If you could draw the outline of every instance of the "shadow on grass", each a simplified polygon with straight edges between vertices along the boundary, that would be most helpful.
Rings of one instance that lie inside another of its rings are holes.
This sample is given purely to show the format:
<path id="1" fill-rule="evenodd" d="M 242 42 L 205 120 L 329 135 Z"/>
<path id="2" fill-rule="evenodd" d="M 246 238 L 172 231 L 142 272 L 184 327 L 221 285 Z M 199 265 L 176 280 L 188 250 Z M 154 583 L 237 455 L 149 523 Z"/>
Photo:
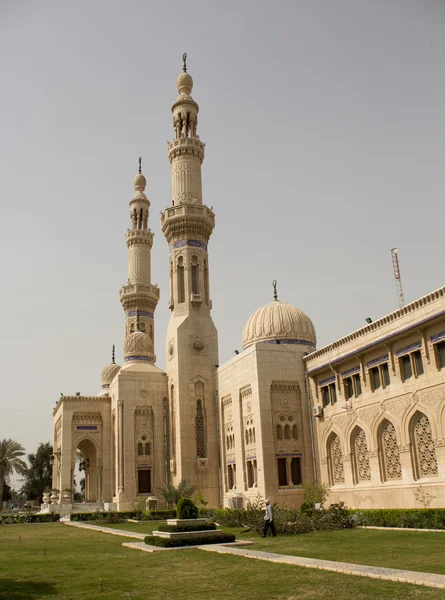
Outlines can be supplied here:
<path id="1" fill-rule="evenodd" d="M 46 596 L 58 593 L 53 583 L 37 581 L 17 581 L 10 579 L 2 579 L 0 582 L 0 599 L 5 600 L 33 600 L 37 599 L 41 596 Z"/>

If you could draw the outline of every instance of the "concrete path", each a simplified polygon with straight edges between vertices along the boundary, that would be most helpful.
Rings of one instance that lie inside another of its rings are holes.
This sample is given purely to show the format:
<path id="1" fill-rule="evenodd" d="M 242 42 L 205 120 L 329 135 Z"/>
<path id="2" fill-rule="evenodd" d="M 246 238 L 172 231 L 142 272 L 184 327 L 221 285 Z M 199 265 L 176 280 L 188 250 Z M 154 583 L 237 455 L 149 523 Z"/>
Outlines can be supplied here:
<path id="1" fill-rule="evenodd" d="M 388 530 L 392 531 L 407 532 L 421 532 L 432 533 L 430 532 L 437 533 L 445 533 L 445 529 L 430 529 L 410 528 L 392 527 L 370 526 L 358 526 L 357 529 L 370 529 L 386 531 Z"/>
<path id="2" fill-rule="evenodd" d="M 199 546 L 199 550 L 233 555 L 286 564 L 330 571 L 350 575 L 360 576 L 424 586 L 445 589 L 445 575 L 387 568 L 378 567 L 333 561 L 277 554 L 268 552 L 226 547 L 221 545 L 208 545 L 204 546 Z"/>

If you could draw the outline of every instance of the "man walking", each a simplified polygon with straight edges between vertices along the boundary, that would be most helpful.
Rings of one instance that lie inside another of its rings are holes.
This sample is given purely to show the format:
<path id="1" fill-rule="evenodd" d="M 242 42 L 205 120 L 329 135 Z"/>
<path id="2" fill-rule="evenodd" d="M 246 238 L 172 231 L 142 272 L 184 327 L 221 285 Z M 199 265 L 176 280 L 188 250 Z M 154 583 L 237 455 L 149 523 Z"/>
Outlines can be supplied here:
<path id="1" fill-rule="evenodd" d="M 262 537 L 266 538 L 268 529 L 270 528 L 273 536 L 276 537 L 276 532 L 273 520 L 273 508 L 271 504 L 269 499 L 266 499 L 266 506 L 264 520 L 265 522 Z"/>

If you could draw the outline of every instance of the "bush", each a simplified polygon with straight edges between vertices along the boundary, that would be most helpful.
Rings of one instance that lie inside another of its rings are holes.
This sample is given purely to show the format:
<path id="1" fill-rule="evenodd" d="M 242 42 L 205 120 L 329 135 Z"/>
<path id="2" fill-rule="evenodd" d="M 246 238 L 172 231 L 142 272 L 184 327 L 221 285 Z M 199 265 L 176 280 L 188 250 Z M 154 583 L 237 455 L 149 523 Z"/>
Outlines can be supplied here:
<path id="1" fill-rule="evenodd" d="M 204 508 L 199 510 L 199 516 L 214 521 L 219 524 L 229 527 L 242 527 L 243 525 L 247 525 L 246 520 L 246 510 L 242 509 L 210 509 Z"/>
<path id="2" fill-rule="evenodd" d="M 166 509 L 162 510 L 158 510 L 142 511 L 142 520 L 160 520 L 173 519 L 177 517 L 176 509 Z"/>
<path id="3" fill-rule="evenodd" d="M 356 524 L 367 526 L 394 527 L 407 528 L 430 529 L 445 529 L 445 509 L 372 509 L 368 510 L 357 510 L 349 511 Z"/>
<path id="4" fill-rule="evenodd" d="M 15 514 L 0 516 L 0 525 L 14 524 L 23 523 L 40 523 L 55 522 L 59 521 L 59 515 L 51 513 L 31 513 L 29 514 Z"/>
<path id="5" fill-rule="evenodd" d="M 96 521 L 104 523 L 117 523 L 122 522 L 130 518 L 134 519 L 137 518 L 138 514 L 136 511 L 124 511 L 120 512 L 116 511 L 109 511 L 105 512 L 95 512 L 75 513 L 71 513 L 70 518 L 71 521 Z"/>
<path id="6" fill-rule="evenodd" d="M 177 513 L 178 519 L 196 519 L 198 516 L 198 508 L 190 498 L 183 497 L 178 500 L 177 506 Z"/>
<path id="7" fill-rule="evenodd" d="M 235 536 L 231 534 L 215 532 L 215 534 L 208 536 L 192 536 L 179 539 L 171 539 L 152 536 L 147 536 L 144 540 L 146 544 L 165 548 L 189 546 L 194 545 L 217 544 L 223 544 L 230 543 L 235 541 Z"/>
<path id="8" fill-rule="evenodd" d="M 194 525 L 190 524 L 172 525 L 159 525 L 158 528 L 159 531 L 170 532 L 180 532 L 201 531 L 216 530 L 216 524 L 208 521 L 207 523 Z"/>

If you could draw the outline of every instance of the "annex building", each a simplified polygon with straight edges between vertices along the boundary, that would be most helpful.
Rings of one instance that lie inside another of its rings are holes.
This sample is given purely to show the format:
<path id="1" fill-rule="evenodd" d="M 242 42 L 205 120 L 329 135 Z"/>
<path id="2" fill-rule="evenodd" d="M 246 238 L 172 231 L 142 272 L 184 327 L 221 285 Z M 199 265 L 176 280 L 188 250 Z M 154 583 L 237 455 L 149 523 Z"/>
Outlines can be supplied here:
<path id="1" fill-rule="evenodd" d="M 443 506 L 445 499 L 445 287 L 437 290 L 323 348 L 316 349 L 316 331 L 309 317 L 301 310 L 276 298 L 254 312 L 243 330 L 243 350 L 226 363 L 219 366 L 217 330 L 211 316 L 210 269 L 208 243 L 215 225 L 215 213 L 203 203 L 201 170 L 206 148 L 198 134 L 198 105 L 192 96 L 193 79 L 184 68 L 177 80 L 178 95 L 172 107 L 173 137 L 167 148 L 172 170 L 172 205 L 162 213 L 160 226 L 170 250 L 169 268 L 170 286 L 165 292 L 171 316 L 165 336 L 166 370 L 157 368 L 154 341 L 155 313 L 161 291 L 152 283 L 150 263 L 153 235 L 149 226 L 150 203 L 145 194 L 146 181 L 140 169 L 134 180 L 135 193 L 129 204 L 129 228 L 127 232 L 128 276 L 119 294 L 125 318 L 124 365 L 110 364 L 102 370 L 100 394 L 88 396 L 61 396 L 54 410 L 54 459 L 53 474 L 53 501 L 70 510 L 72 489 L 79 451 L 85 475 L 85 502 L 108 509 L 129 510 L 140 498 L 162 507 L 161 489 L 168 482 L 177 485 L 182 479 L 197 487 L 210 506 L 244 506 L 259 493 L 273 502 L 299 506 L 302 498 L 302 484 L 316 481 L 330 485 L 330 502 L 343 500 L 351 507 L 420 507 L 415 495 L 419 488 L 434 497 L 430 506 Z"/>

